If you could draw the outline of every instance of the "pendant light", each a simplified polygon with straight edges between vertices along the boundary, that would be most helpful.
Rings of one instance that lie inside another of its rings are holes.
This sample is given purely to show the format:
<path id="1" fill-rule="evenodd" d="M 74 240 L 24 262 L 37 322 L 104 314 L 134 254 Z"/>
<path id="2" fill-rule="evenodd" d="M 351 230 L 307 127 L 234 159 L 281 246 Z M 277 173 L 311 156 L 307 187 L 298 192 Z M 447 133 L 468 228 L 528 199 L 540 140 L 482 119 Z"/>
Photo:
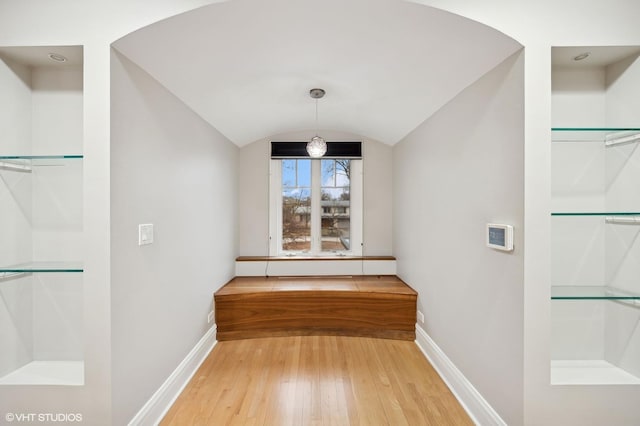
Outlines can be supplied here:
<path id="1" fill-rule="evenodd" d="M 327 146 L 326 141 L 322 137 L 318 135 L 318 99 L 322 98 L 325 94 L 324 90 L 319 88 L 315 88 L 310 90 L 310 94 L 311 98 L 315 99 L 316 103 L 316 113 L 315 117 L 316 131 L 316 135 L 306 144 L 306 149 L 310 157 L 315 158 L 320 158 L 325 155 L 327 150 Z"/>

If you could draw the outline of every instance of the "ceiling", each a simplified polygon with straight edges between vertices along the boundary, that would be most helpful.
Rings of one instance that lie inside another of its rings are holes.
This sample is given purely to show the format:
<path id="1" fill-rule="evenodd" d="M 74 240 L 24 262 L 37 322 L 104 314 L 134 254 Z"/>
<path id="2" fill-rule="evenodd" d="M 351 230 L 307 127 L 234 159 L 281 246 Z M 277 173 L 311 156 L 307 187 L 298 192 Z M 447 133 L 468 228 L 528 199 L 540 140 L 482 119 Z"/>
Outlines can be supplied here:
<path id="1" fill-rule="evenodd" d="M 464 89 L 521 47 L 517 42 L 484 25 L 437 9 L 401 0 L 232 0 L 210 5 L 154 24 L 130 34 L 114 43 L 116 49 L 142 68 L 238 146 L 277 134 L 315 129 L 315 101 L 308 96 L 310 88 L 319 87 L 326 90 L 326 96 L 318 101 L 318 128 L 351 133 L 394 145 Z"/>
<path id="2" fill-rule="evenodd" d="M 7 47 L 0 47 L 0 58 L 15 62 L 27 66 L 41 68 L 53 68 L 68 67 L 77 68 L 82 67 L 83 61 L 83 50 L 81 46 L 30 46 L 26 47 L 20 46 L 11 46 Z M 51 57 L 59 59 L 57 61 Z"/>
<path id="3" fill-rule="evenodd" d="M 627 58 L 640 55 L 640 46 L 595 46 L 591 47 L 579 46 L 569 46 L 565 47 L 556 47 L 552 48 L 552 64 L 554 68 L 569 69 L 599 68 L 607 66 Z M 583 54 L 589 54 L 586 58 L 579 60 L 574 59 Z"/>

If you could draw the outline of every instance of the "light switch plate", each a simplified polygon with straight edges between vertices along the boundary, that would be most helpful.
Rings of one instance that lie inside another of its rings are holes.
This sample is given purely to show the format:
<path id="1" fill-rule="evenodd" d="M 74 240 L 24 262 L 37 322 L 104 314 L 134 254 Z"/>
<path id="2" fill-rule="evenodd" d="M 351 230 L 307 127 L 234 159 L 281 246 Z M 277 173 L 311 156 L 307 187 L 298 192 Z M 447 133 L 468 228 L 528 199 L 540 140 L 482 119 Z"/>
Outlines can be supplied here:
<path id="1" fill-rule="evenodd" d="M 139 240 L 138 242 L 139 246 L 153 243 L 154 239 L 154 231 L 153 224 L 139 224 Z"/>

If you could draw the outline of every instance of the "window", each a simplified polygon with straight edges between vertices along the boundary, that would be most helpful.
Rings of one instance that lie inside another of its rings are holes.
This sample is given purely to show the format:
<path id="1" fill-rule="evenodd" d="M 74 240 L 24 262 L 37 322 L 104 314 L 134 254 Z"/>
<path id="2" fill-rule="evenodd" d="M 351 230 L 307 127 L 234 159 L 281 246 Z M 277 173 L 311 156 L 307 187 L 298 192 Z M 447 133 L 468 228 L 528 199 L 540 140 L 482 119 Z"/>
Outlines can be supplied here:
<path id="1" fill-rule="evenodd" d="M 321 161 L 321 204 L 323 211 L 321 218 L 321 251 L 341 251 L 350 250 L 350 217 L 347 211 L 350 204 L 350 172 L 352 159 L 330 159 Z"/>
<path id="2" fill-rule="evenodd" d="M 281 230 L 283 251 L 311 251 L 311 213 L 312 209 L 311 202 L 311 159 L 288 159 L 281 162 L 282 177 L 281 198 L 282 196 L 281 209 L 282 223 Z"/>
<path id="3" fill-rule="evenodd" d="M 314 160 L 307 158 L 272 159 L 271 166 L 271 235 L 270 252 L 274 255 L 296 255 L 318 256 L 336 254 L 361 255 L 362 179 L 362 164 L 360 160 L 338 158 Z"/>

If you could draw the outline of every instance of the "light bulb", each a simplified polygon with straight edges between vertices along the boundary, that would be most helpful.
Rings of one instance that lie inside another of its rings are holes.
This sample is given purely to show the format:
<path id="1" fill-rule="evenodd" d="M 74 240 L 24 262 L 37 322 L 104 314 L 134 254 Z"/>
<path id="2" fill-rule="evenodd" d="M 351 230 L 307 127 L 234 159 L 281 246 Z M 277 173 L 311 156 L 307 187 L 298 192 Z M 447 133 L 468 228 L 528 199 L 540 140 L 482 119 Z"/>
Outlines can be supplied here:
<path id="1" fill-rule="evenodd" d="M 310 157 L 315 158 L 319 158 L 325 155 L 327 149 L 327 145 L 325 141 L 322 137 L 318 136 L 314 136 L 307 144 L 306 149 Z"/>

